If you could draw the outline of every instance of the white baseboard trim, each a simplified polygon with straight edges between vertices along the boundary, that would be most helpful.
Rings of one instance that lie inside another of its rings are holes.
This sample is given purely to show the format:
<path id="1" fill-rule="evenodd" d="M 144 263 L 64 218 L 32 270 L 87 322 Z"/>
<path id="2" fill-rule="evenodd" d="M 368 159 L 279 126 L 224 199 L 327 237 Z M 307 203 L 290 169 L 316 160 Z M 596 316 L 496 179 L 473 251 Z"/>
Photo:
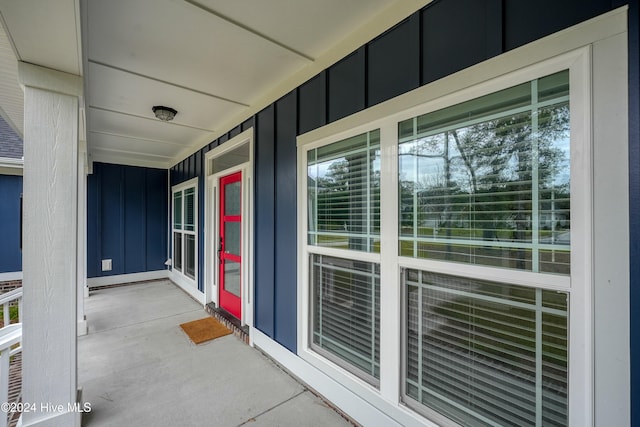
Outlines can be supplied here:
<path id="1" fill-rule="evenodd" d="M 180 288 L 195 300 L 205 306 L 205 294 L 197 289 L 197 287 L 194 283 L 189 281 L 179 274 L 174 273 L 167 269 L 169 279 Z"/>
<path id="2" fill-rule="evenodd" d="M 25 413 L 23 412 L 18 421 L 17 427 L 39 427 L 62 426 L 80 427 L 80 422 L 81 412 L 69 412 L 65 410 L 64 412 L 52 412 L 51 415 L 25 421 L 25 414 L 34 417 L 33 413 Z"/>
<path id="3" fill-rule="evenodd" d="M 104 286 L 141 281 L 161 279 L 169 278 L 168 277 L 169 270 L 158 270 L 154 271 L 117 275 L 99 277 L 87 278 L 87 286 L 90 288 L 100 286 Z"/>
<path id="4" fill-rule="evenodd" d="M 82 336 L 87 335 L 88 331 L 88 324 L 86 319 L 77 322 L 77 336 Z"/>
<path id="5" fill-rule="evenodd" d="M 17 272 L 12 272 L 0 273 L 0 282 L 8 281 L 21 280 L 23 279 L 23 274 L 22 270 Z"/>
<path id="6" fill-rule="evenodd" d="M 331 402 L 335 406 L 361 425 L 372 426 L 395 426 L 408 425 L 435 426 L 435 425 L 420 419 L 395 405 L 385 401 L 380 397 L 377 402 L 378 407 L 373 405 L 289 350 L 279 344 L 266 335 L 255 328 L 251 328 L 251 335 L 253 344 L 315 391 Z M 396 415 L 402 422 L 392 418 L 392 414 Z"/>

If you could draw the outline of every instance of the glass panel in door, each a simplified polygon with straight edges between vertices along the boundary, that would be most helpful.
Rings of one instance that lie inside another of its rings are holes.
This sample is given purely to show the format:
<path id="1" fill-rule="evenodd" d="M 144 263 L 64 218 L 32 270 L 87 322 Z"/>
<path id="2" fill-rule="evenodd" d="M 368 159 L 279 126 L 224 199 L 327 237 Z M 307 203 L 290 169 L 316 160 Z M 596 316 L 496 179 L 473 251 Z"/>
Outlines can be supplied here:
<path id="1" fill-rule="evenodd" d="M 242 178 L 241 171 L 220 178 L 220 212 L 218 252 L 219 272 L 219 301 L 220 307 L 239 319 L 241 318 L 242 270 L 241 248 L 242 212 L 242 193 L 241 188 Z"/>

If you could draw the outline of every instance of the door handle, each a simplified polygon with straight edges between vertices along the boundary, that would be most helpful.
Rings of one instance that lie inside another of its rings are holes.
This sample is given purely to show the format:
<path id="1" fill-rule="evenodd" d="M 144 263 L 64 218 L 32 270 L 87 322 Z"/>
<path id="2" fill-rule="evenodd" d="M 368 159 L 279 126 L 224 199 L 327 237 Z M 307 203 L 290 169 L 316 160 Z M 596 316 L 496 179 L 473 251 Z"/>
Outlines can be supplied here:
<path id="1" fill-rule="evenodd" d="M 219 240 L 218 255 L 219 263 L 222 264 L 223 259 L 222 261 L 223 243 L 223 239 L 221 236 Z"/>

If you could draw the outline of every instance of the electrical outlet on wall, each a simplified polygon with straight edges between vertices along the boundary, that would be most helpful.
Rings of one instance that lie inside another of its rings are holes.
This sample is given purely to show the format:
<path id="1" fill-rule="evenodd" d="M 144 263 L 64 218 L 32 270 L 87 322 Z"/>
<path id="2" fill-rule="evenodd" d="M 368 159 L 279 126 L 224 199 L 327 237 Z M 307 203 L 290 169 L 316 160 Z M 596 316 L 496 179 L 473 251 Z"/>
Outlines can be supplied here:
<path id="1" fill-rule="evenodd" d="M 112 269 L 112 259 L 103 259 L 102 262 L 102 271 L 111 271 Z"/>

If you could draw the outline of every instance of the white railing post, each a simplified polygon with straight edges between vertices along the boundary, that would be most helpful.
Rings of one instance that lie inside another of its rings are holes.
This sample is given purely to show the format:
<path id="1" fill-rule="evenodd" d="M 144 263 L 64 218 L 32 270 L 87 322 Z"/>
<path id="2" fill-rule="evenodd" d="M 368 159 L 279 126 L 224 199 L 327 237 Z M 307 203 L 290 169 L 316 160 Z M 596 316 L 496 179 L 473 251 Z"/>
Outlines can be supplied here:
<path id="1" fill-rule="evenodd" d="M 0 352 L 0 402 L 8 402 L 9 373 L 10 361 L 10 354 L 9 350 Z M 8 419 L 10 412 L 2 410 L 0 414 L 0 427 L 6 427 L 7 425 Z"/>
<path id="2" fill-rule="evenodd" d="M 10 361 L 11 356 L 21 351 L 22 329 L 21 319 L 22 315 L 22 288 L 17 288 L 0 296 L 0 304 L 3 309 L 3 313 L 4 327 L 0 329 L 0 403 L 8 403 L 9 391 L 9 383 Z M 10 324 L 10 310 L 11 304 L 17 302 L 18 308 L 18 323 Z M 6 427 L 11 411 L 6 410 L 0 411 L 0 427 Z M 11 348 L 17 344 L 21 344 L 15 349 Z"/>
<path id="3" fill-rule="evenodd" d="M 4 403 L 8 402 L 9 386 L 9 378 L 10 358 L 12 354 L 20 351 L 20 347 L 16 349 L 12 350 L 13 346 L 21 342 L 22 334 L 22 326 L 20 322 L 3 327 L 0 331 L 0 402 Z M 0 427 L 7 427 L 8 417 L 11 412 L 6 409 L 0 413 Z M 9 304 L 4 302 L 3 306 L 7 306 Z"/>
<path id="4" fill-rule="evenodd" d="M 3 351 L 0 355 L 0 402 L 8 402 L 9 373 L 10 358 L 9 351 Z M 10 412 L 2 410 L 0 414 L 0 427 L 6 427 L 7 425 L 8 419 Z"/>

